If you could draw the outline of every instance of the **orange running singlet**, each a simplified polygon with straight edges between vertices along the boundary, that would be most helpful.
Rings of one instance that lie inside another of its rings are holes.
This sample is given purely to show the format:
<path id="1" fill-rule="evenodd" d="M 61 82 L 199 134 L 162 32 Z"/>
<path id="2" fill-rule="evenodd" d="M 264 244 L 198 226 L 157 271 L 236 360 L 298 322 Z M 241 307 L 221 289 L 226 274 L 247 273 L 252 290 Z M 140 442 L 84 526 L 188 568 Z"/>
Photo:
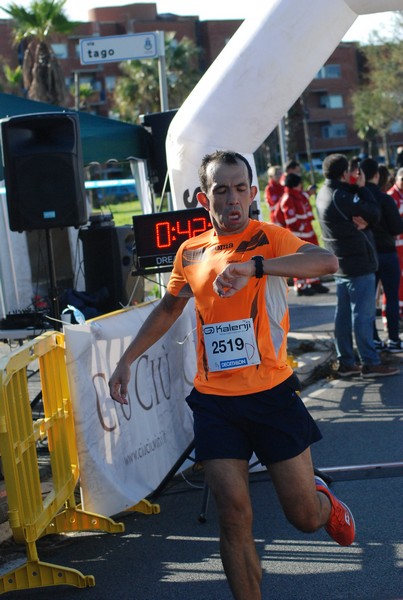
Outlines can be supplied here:
<path id="1" fill-rule="evenodd" d="M 260 279 L 252 277 L 247 285 L 231 298 L 220 298 L 213 290 L 213 281 L 229 262 L 244 262 L 250 260 L 252 256 L 261 255 L 266 259 L 295 253 L 305 242 L 287 230 L 276 225 L 251 220 L 245 230 L 239 234 L 219 236 L 212 230 L 185 241 L 178 250 L 167 290 L 174 296 L 194 297 L 195 301 L 198 345 L 197 350 L 197 373 L 193 383 L 200 392 L 227 396 L 248 394 L 272 388 L 287 379 L 293 372 L 287 361 L 287 336 L 289 329 L 289 315 L 287 303 L 288 286 L 284 277 L 264 276 Z M 253 324 L 256 355 L 253 360 L 259 363 L 243 366 L 242 359 L 231 360 L 231 351 L 253 345 L 244 333 L 248 328 L 248 323 Z M 209 341 L 209 353 L 216 353 L 218 370 L 213 370 L 208 361 L 203 326 L 217 324 L 220 331 L 231 331 L 220 340 Z"/>

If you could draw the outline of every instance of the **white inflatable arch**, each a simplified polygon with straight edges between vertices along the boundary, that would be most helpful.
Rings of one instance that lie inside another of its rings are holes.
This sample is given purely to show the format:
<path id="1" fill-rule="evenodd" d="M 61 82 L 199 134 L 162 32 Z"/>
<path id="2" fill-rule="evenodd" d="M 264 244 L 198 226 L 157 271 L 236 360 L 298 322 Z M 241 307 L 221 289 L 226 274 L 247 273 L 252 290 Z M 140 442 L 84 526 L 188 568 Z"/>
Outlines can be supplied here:
<path id="1" fill-rule="evenodd" d="M 204 155 L 217 149 L 230 149 L 240 152 L 253 161 L 253 153 L 267 137 L 298 98 L 334 50 L 359 15 L 403 9 L 403 0 L 261 0 L 260 13 L 246 19 L 188 97 L 173 119 L 168 131 L 166 149 L 173 205 L 175 209 L 196 207 L 195 191 L 198 185 L 198 167 Z"/>

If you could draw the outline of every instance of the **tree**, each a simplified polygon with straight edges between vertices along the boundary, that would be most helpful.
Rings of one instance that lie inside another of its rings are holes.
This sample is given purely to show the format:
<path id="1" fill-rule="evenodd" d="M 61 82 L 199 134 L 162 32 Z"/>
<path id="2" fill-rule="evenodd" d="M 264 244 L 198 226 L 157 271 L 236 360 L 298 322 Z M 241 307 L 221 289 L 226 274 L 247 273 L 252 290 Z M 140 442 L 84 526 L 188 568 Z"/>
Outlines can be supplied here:
<path id="1" fill-rule="evenodd" d="M 51 46 L 51 36 L 55 33 L 67 34 L 71 32 L 77 24 L 69 21 L 63 11 L 66 0 L 33 0 L 27 9 L 13 3 L 2 9 L 14 19 L 13 30 L 14 44 L 18 46 L 21 42 L 25 47 L 22 66 L 23 78 L 23 84 L 29 98 L 46 102 L 56 105 L 65 105 L 67 98 L 67 91 L 63 73 Z"/>
<path id="2" fill-rule="evenodd" d="M 354 121 L 359 137 L 369 145 L 371 155 L 375 155 L 373 146 L 379 136 L 384 147 L 386 161 L 389 162 L 388 149 L 388 135 L 392 126 L 399 122 L 403 125 L 403 43 L 401 36 L 403 29 L 403 13 L 397 13 L 395 35 L 392 41 L 383 39 L 379 34 L 373 34 L 371 38 L 371 44 L 360 49 L 364 57 L 364 75 L 362 83 L 352 97 Z"/>
<path id="3" fill-rule="evenodd" d="M 0 57 L 0 61 L 2 64 L 2 73 L 0 73 L 0 89 L 5 92 L 18 95 L 19 91 L 21 94 L 23 76 L 22 75 L 22 70 L 21 66 L 17 66 L 14 70 Z"/>
<path id="4" fill-rule="evenodd" d="M 71 95 L 76 98 L 76 109 L 82 111 L 86 111 L 90 109 L 89 101 L 96 92 L 90 83 L 80 83 L 77 91 L 76 86 L 71 86 L 70 91 Z"/>
<path id="5" fill-rule="evenodd" d="M 130 60 L 120 64 L 120 68 L 123 73 L 122 77 L 118 78 L 114 94 L 114 101 L 119 117 L 128 122 L 138 122 L 140 114 L 161 112 L 158 67 L 157 59 L 145 59 L 143 60 Z M 175 39 L 175 33 L 169 31 L 165 36 L 165 55 L 169 106 L 176 108 L 180 106 L 202 75 L 196 67 L 196 60 L 201 51 L 196 47 L 192 41 L 187 38 L 183 38 L 179 41 Z"/>
<path id="6" fill-rule="evenodd" d="M 355 93 L 352 98 L 354 115 L 354 121 L 358 136 L 363 140 L 371 156 L 377 156 L 376 144 L 378 135 L 380 136 L 387 153 L 387 136 L 391 126 L 395 119 L 395 103 L 393 99 L 375 89 L 369 87 L 367 88 L 362 88 Z M 388 163 L 388 157 L 386 159 Z"/>

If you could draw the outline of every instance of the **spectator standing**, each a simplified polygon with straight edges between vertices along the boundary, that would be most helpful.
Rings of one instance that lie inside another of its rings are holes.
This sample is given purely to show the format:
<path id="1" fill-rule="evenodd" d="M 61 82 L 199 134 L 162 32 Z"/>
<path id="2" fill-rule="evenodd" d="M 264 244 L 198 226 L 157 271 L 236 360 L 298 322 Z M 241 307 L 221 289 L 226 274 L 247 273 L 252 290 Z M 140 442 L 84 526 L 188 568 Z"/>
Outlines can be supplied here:
<path id="1" fill-rule="evenodd" d="M 366 377 L 388 376 L 398 373 L 399 369 L 381 363 L 380 359 L 374 344 L 373 331 L 375 316 L 375 294 L 368 291 L 375 290 L 375 273 L 378 267 L 378 260 L 372 233 L 368 225 L 376 225 L 380 218 L 380 209 L 375 199 L 365 185 L 365 174 L 360 170 L 357 174 L 357 186 L 349 183 L 349 167 L 347 158 L 342 154 L 331 154 L 323 161 L 323 173 L 326 179 L 317 196 L 316 206 L 325 246 L 335 254 L 339 260 L 339 268 L 335 275 L 337 299 L 335 318 L 335 343 L 339 365 L 338 372 L 341 377 L 359 375 Z M 353 331 L 360 361 L 357 365 L 353 344 Z"/>
<path id="2" fill-rule="evenodd" d="M 396 165 L 397 169 L 402 168 L 403 168 L 403 146 L 399 146 L 397 149 L 396 158 Z"/>
<path id="3" fill-rule="evenodd" d="M 290 160 L 286 165 L 285 172 L 281 175 L 280 183 L 285 187 L 285 180 L 288 174 L 293 174 L 300 175 L 302 178 L 301 166 L 299 162 L 295 160 Z M 303 192 L 306 196 L 308 198 L 316 193 L 317 188 L 316 184 L 312 184 L 307 190 L 303 190 Z"/>
<path id="4" fill-rule="evenodd" d="M 378 258 L 378 268 L 376 272 L 374 295 L 379 282 L 381 283 L 386 300 L 385 312 L 388 335 L 388 341 L 386 345 L 380 339 L 374 321 L 374 341 L 377 349 L 385 349 L 393 353 L 399 353 L 403 351 L 403 343 L 399 337 L 399 294 L 400 274 L 399 261 L 396 249 L 395 236 L 403 233 L 403 222 L 393 198 L 380 190 L 379 183 L 380 174 L 378 162 L 372 158 L 366 158 L 361 163 L 361 167 L 366 179 L 366 185 L 378 203 L 381 213 L 379 222 L 372 227 Z"/>
<path id="5" fill-rule="evenodd" d="M 393 185 L 395 181 L 395 178 L 392 172 L 386 166 L 381 164 L 379 167 L 379 187 L 382 192 L 386 193 Z"/>
<path id="6" fill-rule="evenodd" d="M 400 216 L 403 217 L 403 167 L 398 169 L 394 184 L 387 192 L 388 194 L 392 196 L 395 201 L 399 211 Z M 400 272 L 399 299 L 399 309 L 400 319 L 403 319 L 403 234 L 396 237 L 396 246 L 399 260 Z"/>
<path id="7" fill-rule="evenodd" d="M 279 209 L 279 204 L 284 191 L 284 187 L 280 182 L 282 174 L 281 166 L 277 165 L 273 165 L 268 168 L 268 183 L 265 188 L 265 200 L 269 208 L 271 222 L 283 226 L 285 225 L 281 212 Z"/>
<path id="8" fill-rule="evenodd" d="M 285 166 L 285 170 L 281 177 L 280 182 L 284 187 L 285 185 L 285 180 L 288 174 L 294 174 L 301 175 L 301 166 L 299 162 L 293 159 L 289 161 L 288 161 Z"/>
<path id="9" fill-rule="evenodd" d="M 280 202 L 280 207 L 284 222 L 284 226 L 295 234 L 296 236 L 305 241 L 314 244 L 319 245 L 317 237 L 312 225 L 314 218 L 311 205 L 308 198 L 302 190 L 303 181 L 300 175 L 294 173 L 290 173 L 286 176 L 284 192 Z M 327 293 L 330 289 L 320 283 L 320 278 L 294 278 L 294 289 L 298 296 L 310 296 L 316 293 Z"/>
<path id="10" fill-rule="evenodd" d="M 354 184 L 356 184 L 360 165 L 360 158 L 359 156 L 355 156 L 350 159 L 349 164 L 349 183 Z"/>
<path id="11" fill-rule="evenodd" d="M 381 191 L 385 193 L 392 187 L 395 181 L 395 176 L 386 165 L 379 164 L 379 182 L 378 184 Z M 376 296 L 376 300 L 377 312 L 379 307 L 379 300 L 381 301 L 381 305 L 380 309 L 384 328 L 385 332 L 387 329 L 386 306 L 386 299 L 385 295 L 382 291 L 381 286 L 378 285 Z M 400 301 L 399 303 L 399 315 L 400 313 Z"/>

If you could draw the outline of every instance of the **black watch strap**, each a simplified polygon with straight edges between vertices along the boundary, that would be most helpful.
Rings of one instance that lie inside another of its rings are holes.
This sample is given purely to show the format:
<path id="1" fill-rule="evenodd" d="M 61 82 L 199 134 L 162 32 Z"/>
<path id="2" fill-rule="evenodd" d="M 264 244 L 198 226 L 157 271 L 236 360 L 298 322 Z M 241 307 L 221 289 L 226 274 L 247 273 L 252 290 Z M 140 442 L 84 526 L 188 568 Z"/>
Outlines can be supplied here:
<path id="1" fill-rule="evenodd" d="M 258 255 L 257 256 L 253 256 L 252 259 L 255 263 L 255 277 L 258 278 L 262 278 L 264 274 L 263 265 L 264 256 Z"/>

